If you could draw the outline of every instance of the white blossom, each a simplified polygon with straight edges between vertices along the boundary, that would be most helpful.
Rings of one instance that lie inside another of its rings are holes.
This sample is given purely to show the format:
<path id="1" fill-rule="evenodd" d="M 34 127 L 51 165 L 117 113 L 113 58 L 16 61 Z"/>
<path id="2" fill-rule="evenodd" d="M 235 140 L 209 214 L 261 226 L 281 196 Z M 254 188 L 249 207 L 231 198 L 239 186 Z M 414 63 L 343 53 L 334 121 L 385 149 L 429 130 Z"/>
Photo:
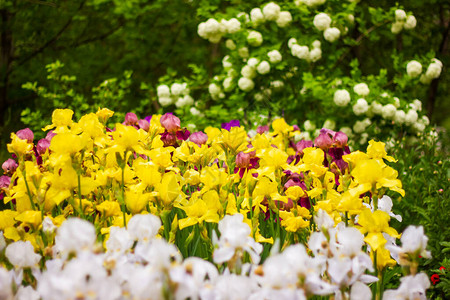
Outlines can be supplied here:
<path id="1" fill-rule="evenodd" d="M 393 34 L 397 34 L 401 32 L 403 28 L 403 23 L 395 22 L 393 22 L 391 27 L 391 31 Z"/>
<path id="2" fill-rule="evenodd" d="M 235 18 L 232 18 L 225 23 L 225 28 L 226 26 L 227 33 L 232 34 L 237 32 L 241 29 L 241 25 L 240 21 Z"/>
<path id="3" fill-rule="evenodd" d="M 407 16 L 405 11 L 401 9 L 397 9 L 395 12 L 395 19 L 397 22 L 401 22 L 405 21 Z"/>
<path id="4" fill-rule="evenodd" d="M 83 250 L 88 250 L 92 249 L 95 243 L 96 239 L 96 234 L 94 226 L 88 221 L 76 218 L 70 218 L 63 223 L 58 229 L 55 239 L 55 247 L 65 258 L 69 253 L 73 252 L 77 253 Z"/>
<path id="5" fill-rule="evenodd" d="M 297 44 L 297 40 L 294 38 L 290 38 L 288 41 L 288 47 L 291 48 L 292 48 L 293 45 Z"/>
<path id="6" fill-rule="evenodd" d="M 318 30 L 323 31 L 331 26 L 331 21 L 332 21 L 328 14 L 324 13 L 318 13 L 314 18 L 313 24 Z"/>
<path id="7" fill-rule="evenodd" d="M 322 52 L 320 48 L 313 48 L 309 53 L 309 60 L 313 62 L 315 62 L 321 58 L 322 56 Z"/>
<path id="8" fill-rule="evenodd" d="M 227 39 L 225 43 L 226 48 L 228 48 L 228 49 L 233 51 L 234 50 L 236 49 L 236 45 L 232 39 Z"/>
<path id="9" fill-rule="evenodd" d="M 216 85 L 218 84 L 212 83 L 211 83 L 208 88 L 209 93 L 213 95 L 220 94 L 221 90 L 220 86 Z"/>
<path id="10" fill-rule="evenodd" d="M 332 43 L 339 39 L 340 35 L 340 31 L 338 28 L 334 27 L 330 27 L 330 28 L 325 29 L 324 33 L 324 37 L 327 41 Z"/>
<path id="11" fill-rule="evenodd" d="M 34 253 L 34 249 L 30 241 L 18 241 L 13 243 L 12 243 L 7 246 L 5 251 L 5 255 L 9 261 L 14 267 L 18 268 L 35 267 L 40 260 L 41 259 L 41 255 Z"/>
<path id="12" fill-rule="evenodd" d="M 229 91 L 232 89 L 233 85 L 233 78 L 231 77 L 226 77 L 223 82 L 223 86 L 224 90 L 228 92 Z"/>
<path id="13" fill-rule="evenodd" d="M 277 25 L 282 28 L 285 27 L 292 22 L 292 16 L 290 12 L 288 11 L 281 11 L 276 21 Z"/>
<path id="14" fill-rule="evenodd" d="M 422 70 L 422 65 L 417 61 L 413 60 L 408 63 L 406 68 L 408 76 L 412 77 L 413 78 L 417 77 L 421 74 Z"/>
<path id="15" fill-rule="evenodd" d="M 245 92 L 247 92 L 251 91 L 254 87 L 254 82 L 250 79 L 245 77 L 241 77 L 238 81 L 238 84 L 239 88 Z"/>
<path id="16" fill-rule="evenodd" d="M 266 74 L 270 72 L 270 64 L 266 61 L 262 61 L 257 67 L 258 74 L 259 73 L 263 75 Z"/>
<path id="17" fill-rule="evenodd" d="M 353 105 L 353 111 L 355 114 L 356 115 L 361 115 L 365 113 L 366 113 L 369 108 L 369 106 L 366 100 L 362 98 L 361 98 L 357 100 L 356 104 Z"/>
<path id="18" fill-rule="evenodd" d="M 425 74 L 428 78 L 434 79 L 439 77 L 442 71 L 442 63 L 439 61 L 435 61 L 437 62 L 433 62 L 429 65 Z"/>
<path id="19" fill-rule="evenodd" d="M 372 113 L 380 115 L 382 113 L 383 105 L 377 102 L 378 101 L 373 101 L 370 106 L 370 111 L 371 109 Z"/>
<path id="20" fill-rule="evenodd" d="M 386 290 L 383 294 L 383 300 L 396 299 L 403 299 L 426 300 L 426 291 L 430 286 L 430 282 L 427 275 L 424 273 L 418 273 L 420 274 L 405 276 L 400 279 L 401 283 L 398 289 L 394 290 Z"/>
<path id="21" fill-rule="evenodd" d="M 254 58 L 251 58 L 247 61 L 247 65 L 254 68 L 259 64 L 260 60 L 259 59 L 252 57 Z"/>
<path id="22" fill-rule="evenodd" d="M 339 90 L 338 90 L 334 93 L 334 97 L 333 99 L 335 104 L 338 106 L 344 107 L 345 106 L 349 103 L 351 99 L 350 94 L 347 90 L 343 89 Z"/>
<path id="23" fill-rule="evenodd" d="M 405 30 L 410 30 L 416 27 L 417 23 L 417 22 L 416 18 L 412 15 L 408 16 L 403 26 Z"/>
<path id="24" fill-rule="evenodd" d="M 170 97 L 170 88 L 166 85 L 159 85 L 157 88 L 157 93 L 158 97 Z"/>
<path id="25" fill-rule="evenodd" d="M 281 53 L 277 50 L 273 50 L 267 53 L 267 54 L 269 58 L 270 63 L 278 63 L 282 61 L 282 57 Z"/>
<path id="26" fill-rule="evenodd" d="M 306 120 L 303 125 L 305 130 L 308 131 L 312 131 L 316 129 L 316 127 L 315 123 L 309 120 Z"/>
<path id="27" fill-rule="evenodd" d="M 406 114 L 403 110 L 397 110 L 395 114 L 394 119 L 395 122 L 400 125 L 404 123 L 405 122 Z"/>
<path id="28" fill-rule="evenodd" d="M 260 8 L 253 8 L 250 12 L 250 17 L 252 22 L 256 24 L 257 24 L 261 23 L 265 21 L 263 13 Z"/>
<path id="29" fill-rule="evenodd" d="M 263 38 L 261 33 L 256 31 L 250 31 L 247 37 L 247 40 L 250 45 L 256 47 L 261 45 L 263 41 Z"/>
<path id="30" fill-rule="evenodd" d="M 408 125 L 413 125 L 418 119 L 418 114 L 415 110 L 411 109 L 406 114 L 405 119 L 405 123 Z"/>
<path id="31" fill-rule="evenodd" d="M 388 104 L 384 106 L 383 106 L 381 114 L 384 119 L 392 119 L 395 115 L 397 109 L 396 108 L 393 104 Z"/>
<path id="32" fill-rule="evenodd" d="M 305 59 L 305 60 L 309 58 L 309 50 L 307 46 L 301 46 L 297 44 L 295 44 L 291 47 L 291 51 L 292 55 L 297 57 L 300 59 Z"/>
<path id="33" fill-rule="evenodd" d="M 243 215 L 239 214 L 231 215 L 226 215 L 219 223 L 218 227 L 221 234 L 219 241 L 217 243 L 219 247 L 213 252 L 213 259 L 215 263 L 222 263 L 230 260 L 235 254 L 237 250 L 242 249 L 248 253 L 255 264 L 259 263 L 260 258 L 259 255 L 262 250 L 262 245 L 258 243 L 250 236 L 251 230 L 247 224 L 243 222 Z"/>
<path id="34" fill-rule="evenodd" d="M 256 72 L 255 68 L 252 67 L 248 65 L 245 65 L 241 70 L 241 75 L 246 78 L 251 79 L 252 79 L 256 76 Z"/>
<path id="35" fill-rule="evenodd" d="M 277 4 L 273 2 L 270 2 L 263 7 L 263 13 L 266 20 L 270 20 L 273 21 L 277 20 L 278 17 L 280 13 L 280 6 Z"/>
<path id="36" fill-rule="evenodd" d="M 324 122 L 324 123 L 322 127 L 327 129 L 334 130 L 336 127 L 336 122 L 334 120 L 328 119 Z"/>
<path id="37" fill-rule="evenodd" d="M 353 89 L 355 93 L 359 95 L 360 96 L 367 96 L 370 92 L 369 88 L 366 83 L 360 83 L 356 85 L 355 85 Z"/>
<path id="38" fill-rule="evenodd" d="M 314 42 L 313 40 L 312 47 L 315 48 L 320 48 L 321 46 L 321 42 L 319 40 L 315 40 Z"/>
<path id="39" fill-rule="evenodd" d="M 231 60 L 230 62 L 230 57 L 231 56 L 227 55 L 222 59 L 222 65 L 225 69 L 230 68 L 233 66 Z"/>
<path id="40" fill-rule="evenodd" d="M 158 100 L 159 103 L 164 107 L 171 105 L 173 103 L 173 99 L 170 97 L 159 97 Z"/>

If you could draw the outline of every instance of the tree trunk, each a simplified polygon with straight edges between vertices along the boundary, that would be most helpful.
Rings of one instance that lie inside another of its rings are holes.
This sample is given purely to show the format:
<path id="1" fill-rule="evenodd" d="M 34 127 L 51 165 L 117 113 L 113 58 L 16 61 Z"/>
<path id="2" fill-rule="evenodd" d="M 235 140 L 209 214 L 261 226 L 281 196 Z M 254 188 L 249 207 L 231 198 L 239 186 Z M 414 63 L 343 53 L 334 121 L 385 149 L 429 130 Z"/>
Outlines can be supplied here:
<path id="1" fill-rule="evenodd" d="M 0 126 L 4 125 L 5 113 L 8 107 L 8 91 L 9 77 L 10 71 L 13 55 L 13 42 L 11 26 L 12 21 L 13 17 L 13 13 L 12 13 L 6 9 L 1 9 L 0 12 L 0 79 Z"/>

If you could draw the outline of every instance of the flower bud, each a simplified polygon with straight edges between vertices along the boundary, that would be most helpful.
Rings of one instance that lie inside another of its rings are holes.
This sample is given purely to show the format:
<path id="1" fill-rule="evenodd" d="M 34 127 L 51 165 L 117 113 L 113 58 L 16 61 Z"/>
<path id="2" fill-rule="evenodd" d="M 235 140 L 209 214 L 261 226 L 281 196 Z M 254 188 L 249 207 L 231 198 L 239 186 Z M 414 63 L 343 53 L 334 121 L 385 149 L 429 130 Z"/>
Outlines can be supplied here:
<path id="1" fill-rule="evenodd" d="M 313 142 L 308 140 L 302 140 L 296 143 L 296 149 L 297 153 L 302 154 L 304 149 L 309 147 L 313 147 Z"/>
<path id="2" fill-rule="evenodd" d="M 25 128 L 25 129 L 20 130 L 16 132 L 17 137 L 18 137 L 23 140 L 27 140 L 30 143 L 32 143 L 34 139 L 34 134 L 29 128 Z"/>
<path id="3" fill-rule="evenodd" d="M 2 168 L 5 173 L 10 173 L 12 174 L 17 169 L 18 165 L 16 161 L 10 158 L 11 159 L 7 159 L 2 165 Z"/>
<path id="4" fill-rule="evenodd" d="M 236 167 L 241 168 L 246 168 L 249 166 L 250 162 L 250 155 L 249 153 L 245 153 L 241 151 L 241 152 L 238 153 L 236 157 Z"/>
<path id="5" fill-rule="evenodd" d="M 206 143 L 208 139 L 208 136 L 204 133 L 200 131 L 199 132 L 195 132 L 190 135 L 189 139 L 192 143 L 193 142 L 199 146 Z"/>
<path id="6" fill-rule="evenodd" d="M 125 117 L 125 120 L 124 125 L 136 125 L 134 124 L 138 123 L 138 118 L 136 114 L 131 112 L 128 112 Z"/>
<path id="7" fill-rule="evenodd" d="M 258 134 L 262 134 L 266 132 L 269 132 L 269 126 L 267 125 L 263 125 L 265 126 L 259 126 L 256 131 Z"/>
<path id="8" fill-rule="evenodd" d="M 138 122 L 138 124 L 139 128 L 145 130 L 143 131 L 148 131 L 149 129 L 150 124 L 149 123 L 146 119 L 140 119 Z"/>
<path id="9" fill-rule="evenodd" d="M 175 133 L 174 133 L 165 132 L 161 134 L 161 139 L 163 142 L 165 147 L 169 146 L 173 146 L 176 145 L 177 141 L 177 137 Z"/>
<path id="10" fill-rule="evenodd" d="M 39 140 L 36 146 L 36 149 L 39 155 L 43 155 L 46 152 L 50 145 L 50 141 L 47 139 L 43 139 Z"/>
<path id="11" fill-rule="evenodd" d="M 160 122 L 163 127 L 168 131 L 170 132 L 174 132 L 178 130 L 180 127 L 180 119 L 171 113 L 166 113 L 160 118 Z"/>
<path id="12" fill-rule="evenodd" d="M 329 133 L 330 130 L 325 129 L 321 129 L 320 132 L 319 136 L 314 140 L 314 145 L 322 149 L 326 149 L 330 148 L 333 143 L 333 141 Z"/>
<path id="13" fill-rule="evenodd" d="M 0 176 L 0 188 L 8 188 L 11 182 L 11 177 L 3 175 L 4 176 Z"/>
<path id="14" fill-rule="evenodd" d="M 347 145 L 348 139 L 347 135 L 344 133 L 340 131 L 338 133 L 337 131 L 334 137 L 333 136 L 333 141 L 335 145 L 336 146 L 340 148 L 344 147 Z"/>
<path id="15" fill-rule="evenodd" d="M 51 142 L 52 138 L 56 135 L 58 134 L 54 133 L 54 131 L 49 131 L 46 136 L 45 139 L 46 139 Z"/>

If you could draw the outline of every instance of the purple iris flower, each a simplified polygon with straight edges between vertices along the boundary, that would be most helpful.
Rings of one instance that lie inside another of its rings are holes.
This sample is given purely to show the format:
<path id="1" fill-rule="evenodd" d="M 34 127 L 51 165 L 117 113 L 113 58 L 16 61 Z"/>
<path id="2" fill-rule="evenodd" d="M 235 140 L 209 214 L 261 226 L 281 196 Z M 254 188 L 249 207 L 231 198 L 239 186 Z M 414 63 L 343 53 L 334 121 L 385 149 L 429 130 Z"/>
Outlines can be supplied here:
<path id="1" fill-rule="evenodd" d="M 230 122 L 226 123 L 222 123 L 221 126 L 222 128 L 228 130 L 229 132 L 231 128 L 234 127 L 239 127 L 240 125 L 240 121 L 238 120 L 231 120 Z"/>

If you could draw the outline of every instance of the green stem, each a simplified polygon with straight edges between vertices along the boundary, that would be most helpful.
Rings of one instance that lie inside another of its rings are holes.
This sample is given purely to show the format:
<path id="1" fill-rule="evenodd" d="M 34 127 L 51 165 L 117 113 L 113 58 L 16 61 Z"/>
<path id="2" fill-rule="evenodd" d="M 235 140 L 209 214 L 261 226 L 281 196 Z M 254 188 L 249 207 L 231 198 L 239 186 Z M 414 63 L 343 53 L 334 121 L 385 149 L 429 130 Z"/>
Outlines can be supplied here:
<path id="1" fill-rule="evenodd" d="M 25 168 L 22 172 L 24 177 L 24 180 L 26 187 L 30 202 L 31 206 L 33 210 L 36 210 L 34 203 L 32 199 L 32 197 L 30 189 L 28 183 L 26 179 L 26 172 Z"/>
<path id="2" fill-rule="evenodd" d="M 79 203 L 81 215 L 83 219 L 85 219 L 84 210 L 82 204 L 81 186 L 81 175 L 78 171 L 77 173 L 78 185 L 78 189 Z"/>
<path id="3" fill-rule="evenodd" d="M 125 197 L 124 179 L 125 165 L 122 169 L 121 179 L 122 179 L 121 189 L 122 199 L 122 203 L 121 203 L 123 215 L 123 219 L 124 227 L 127 228 L 126 215 Z M 125 154 L 126 156 L 126 153 Z"/>

